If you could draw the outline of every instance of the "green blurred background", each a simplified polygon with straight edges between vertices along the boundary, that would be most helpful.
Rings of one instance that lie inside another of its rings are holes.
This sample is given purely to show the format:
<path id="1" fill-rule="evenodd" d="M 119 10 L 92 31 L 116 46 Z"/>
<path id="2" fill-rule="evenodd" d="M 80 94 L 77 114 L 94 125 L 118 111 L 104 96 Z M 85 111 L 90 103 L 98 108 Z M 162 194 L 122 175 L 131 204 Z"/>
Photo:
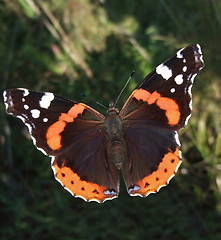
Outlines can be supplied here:
<path id="1" fill-rule="evenodd" d="M 83 99 L 79 93 L 83 93 L 107 106 L 110 101 L 115 100 L 130 74 L 135 69 L 135 74 L 117 106 L 121 108 L 124 102 L 135 87 L 152 69 L 176 52 L 176 50 L 193 43 L 200 43 L 204 55 L 205 67 L 197 77 L 193 89 L 193 114 L 187 127 L 179 133 L 182 144 L 183 162 L 176 176 L 166 188 L 162 188 L 159 193 L 150 195 L 146 198 L 131 197 L 127 194 L 123 181 L 121 181 L 121 191 L 118 199 L 100 204 L 92 202 L 87 203 L 80 199 L 75 199 L 55 181 L 50 165 L 50 159 L 37 150 L 33 145 L 27 130 L 21 121 L 6 115 L 2 99 L 0 103 L 0 185 L 0 239 L 59 239 L 63 240 L 76 239 L 100 240 L 105 239 L 158 239 L 163 240 L 172 239 L 221 239 L 221 32 L 221 1 L 217 0 L 138 0 L 99 0 L 45 0 L 1 0 L 0 5 L 0 81 L 1 94 L 5 88 L 22 87 L 44 91 L 49 91 L 84 102 L 104 113 L 104 110 L 87 99 Z"/>

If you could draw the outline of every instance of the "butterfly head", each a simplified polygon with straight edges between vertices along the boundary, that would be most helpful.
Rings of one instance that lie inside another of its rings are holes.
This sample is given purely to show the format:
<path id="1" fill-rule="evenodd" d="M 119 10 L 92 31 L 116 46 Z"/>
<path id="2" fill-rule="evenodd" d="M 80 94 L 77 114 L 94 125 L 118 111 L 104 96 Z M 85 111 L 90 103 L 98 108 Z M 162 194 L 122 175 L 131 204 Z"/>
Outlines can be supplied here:
<path id="1" fill-rule="evenodd" d="M 112 101 L 109 105 L 107 112 L 107 115 L 112 113 L 116 113 L 119 114 L 119 109 L 115 107 L 114 103 Z"/>

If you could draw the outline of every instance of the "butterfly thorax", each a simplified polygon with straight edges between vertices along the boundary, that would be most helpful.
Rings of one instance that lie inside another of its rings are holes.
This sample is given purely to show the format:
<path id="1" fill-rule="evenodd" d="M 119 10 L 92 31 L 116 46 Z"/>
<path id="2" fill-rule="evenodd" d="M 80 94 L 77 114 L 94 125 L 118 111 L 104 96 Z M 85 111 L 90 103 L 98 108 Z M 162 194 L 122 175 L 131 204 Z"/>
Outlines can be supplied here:
<path id="1" fill-rule="evenodd" d="M 106 136 L 107 152 L 107 156 L 109 156 L 108 162 L 115 165 L 120 170 L 124 161 L 127 156 L 128 149 L 127 151 L 127 146 L 122 128 L 122 119 L 120 118 L 118 109 L 117 109 L 110 105 L 110 106 L 107 112 L 107 116 L 105 121 L 106 131 Z"/>

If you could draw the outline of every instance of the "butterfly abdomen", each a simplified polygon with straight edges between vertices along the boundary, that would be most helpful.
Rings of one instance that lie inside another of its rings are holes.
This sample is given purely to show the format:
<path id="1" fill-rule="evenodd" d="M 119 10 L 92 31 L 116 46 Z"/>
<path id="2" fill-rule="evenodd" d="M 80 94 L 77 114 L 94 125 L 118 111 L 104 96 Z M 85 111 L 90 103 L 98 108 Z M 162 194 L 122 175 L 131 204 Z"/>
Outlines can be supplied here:
<path id="1" fill-rule="evenodd" d="M 119 169 L 121 169 L 123 164 L 125 161 L 128 155 L 128 151 L 127 146 L 122 128 L 122 119 L 121 119 L 117 110 L 113 108 L 110 108 L 107 113 L 107 117 L 105 122 L 107 135 L 106 136 L 107 151 L 106 153 L 108 157 L 108 160 L 109 164 L 113 164 Z"/>

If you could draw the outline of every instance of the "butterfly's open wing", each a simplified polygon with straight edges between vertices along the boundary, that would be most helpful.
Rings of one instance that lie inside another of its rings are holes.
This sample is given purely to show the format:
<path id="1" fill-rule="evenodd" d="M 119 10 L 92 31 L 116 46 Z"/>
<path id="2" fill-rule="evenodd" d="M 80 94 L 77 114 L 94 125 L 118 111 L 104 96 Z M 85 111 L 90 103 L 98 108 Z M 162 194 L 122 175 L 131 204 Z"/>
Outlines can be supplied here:
<path id="1" fill-rule="evenodd" d="M 186 125 L 191 114 L 192 105 L 191 94 L 191 90 L 194 78 L 204 65 L 200 46 L 198 45 L 192 45 L 180 50 L 171 58 L 160 65 L 144 79 L 142 83 L 135 89 L 121 110 L 120 115 L 123 120 L 123 126 L 129 150 L 129 163 L 124 165 L 122 170 L 128 191 L 131 195 L 139 195 L 146 196 L 151 192 L 155 192 L 162 186 L 168 183 L 180 164 L 181 158 L 179 151 L 179 139 L 176 131 L 180 129 Z"/>
<path id="2" fill-rule="evenodd" d="M 119 191 L 119 174 L 117 169 L 112 166 L 108 166 L 105 150 L 105 143 L 104 116 L 88 106 L 47 92 L 43 93 L 24 89 L 12 89 L 4 92 L 4 100 L 7 112 L 19 118 L 25 123 L 28 128 L 34 143 L 38 149 L 42 151 L 43 153 L 52 157 L 52 166 L 56 179 L 70 192 L 75 196 L 84 198 L 85 200 L 102 202 L 117 196 Z"/>
<path id="3" fill-rule="evenodd" d="M 167 185 L 176 172 L 181 163 L 181 154 L 179 150 L 180 146 L 177 133 L 173 131 L 162 129 L 155 127 L 150 128 L 149 126 L 139 125 L 131 125 L 126 129 L 125 134 L 126 139 L 128 143 L 129 159 L 129 163 L 125 163 L 122 169 L 128 192 L 131 195 L 137 195 L 146 196 L 150 193 L 156 192 L 163 186 Z"/>
<path id="4" fill-rule="evenodd" d="M 202 69 L 204 65 L 200 46 L 198 45 L 192 45 L 178 51 L 176 55 L 158 66 L 155 70 L 145 77 L 145 78 L 137 88 L 133 92 L 125 104 L 120 113 L 121 118 L 128 121 L 135 120 L 142 121 L 144 124 L 161 126 L 170 130 L 178 130 L 185 126 L 191 114 L 192 105 L 191 90 L 195 76 Z"/>

